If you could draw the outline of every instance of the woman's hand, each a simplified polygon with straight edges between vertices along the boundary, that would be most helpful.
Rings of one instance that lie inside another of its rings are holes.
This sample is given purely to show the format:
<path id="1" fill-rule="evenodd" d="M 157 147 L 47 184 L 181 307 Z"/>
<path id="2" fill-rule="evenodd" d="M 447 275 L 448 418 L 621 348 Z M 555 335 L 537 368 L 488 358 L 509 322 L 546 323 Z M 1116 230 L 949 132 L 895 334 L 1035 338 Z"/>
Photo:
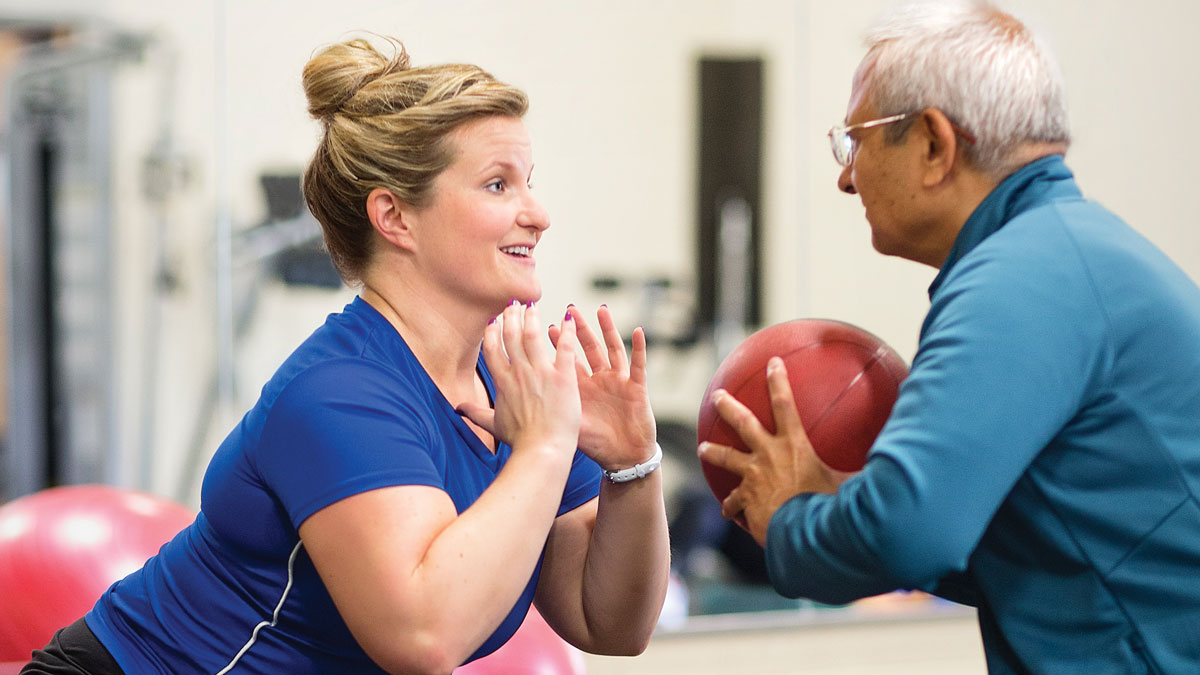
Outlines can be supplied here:
<path id="1" fill-rule="evenodd" d="M 582 420 L 578 442 L 580 448 L 605 469 L 613 471 L 627 468 L 650 459 L 656 436 L 656 427 L 646 382 L 646 342 L 643 328 L 634 329 L 632 355 L 627 356 L 624 344 L 607 307 L 602 305 L 596 313 L 603 340 L 598 338 L 577 308 L 570 305 L 562 323 L 550 326 L 549 337 L 559 351 L 577 340 L 587 362 L 577 361 L 578 394 L 582 405 Z"/>
<path id="2" fill-rule="evenodd" d="M 513 303 L 485 329 L 482 351 L 496 388 L 494 410 L 474 404 L 461 404 L 458 411 L 512 447 L 515 454 L 528 447 L 555 448 L 571 451 L 563 453 L 569 463 L 580 434 L 581 410 L 575 351 L 575 329 L 570 320 L 563 324 L 561 337 L 552 352 L 541 333 L 537 307 L 531 303 L 528 307 Z"/>

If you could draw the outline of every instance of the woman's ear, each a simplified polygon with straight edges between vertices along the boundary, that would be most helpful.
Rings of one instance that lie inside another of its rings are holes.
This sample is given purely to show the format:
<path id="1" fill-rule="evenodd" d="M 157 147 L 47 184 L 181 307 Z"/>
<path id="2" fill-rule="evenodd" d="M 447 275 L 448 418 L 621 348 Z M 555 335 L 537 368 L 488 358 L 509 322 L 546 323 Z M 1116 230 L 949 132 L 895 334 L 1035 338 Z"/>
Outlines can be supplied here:
<path id="1" fill-rule="evenodd" d="M 413 210 L 391 191 L 384 188 L 374 188 L 366 198 L 366 208 L 368 217 L 375 230 L 387 241 L 401 248 L 411 250 L 415 245 L 412 229 Z"/>

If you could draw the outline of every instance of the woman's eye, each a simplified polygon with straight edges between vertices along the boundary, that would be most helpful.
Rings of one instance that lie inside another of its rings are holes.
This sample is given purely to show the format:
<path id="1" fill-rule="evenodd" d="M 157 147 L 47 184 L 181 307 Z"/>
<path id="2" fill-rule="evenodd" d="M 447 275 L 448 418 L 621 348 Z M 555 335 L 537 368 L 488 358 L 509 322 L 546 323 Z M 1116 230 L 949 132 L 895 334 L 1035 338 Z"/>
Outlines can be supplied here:
<path id="1" fill-rule="evenodd" d="M 494 192 L 498 193 L 504 191 L 504 181 L 499 179 L 493 181 L 486 184 L 485 189 Z"/>

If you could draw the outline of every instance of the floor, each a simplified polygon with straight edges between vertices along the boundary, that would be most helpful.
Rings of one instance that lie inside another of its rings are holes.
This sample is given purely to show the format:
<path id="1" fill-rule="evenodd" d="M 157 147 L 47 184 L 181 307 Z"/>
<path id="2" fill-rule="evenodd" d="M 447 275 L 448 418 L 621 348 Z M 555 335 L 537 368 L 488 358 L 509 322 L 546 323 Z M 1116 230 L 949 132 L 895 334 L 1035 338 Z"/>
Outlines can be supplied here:
<path id="1" fill-rule="evenodd" d="M 782 615 L 703 617 L 701 621 L 692 620 L 684 630 L 657 633 L 646 652 L 634 658 L 586 656 L 587 675 L 915 675 L 983 675 L 987 672 L 974 613 L 965 608 L 913 613 L 885 611 L 874 615 L 817 619 Z"/>

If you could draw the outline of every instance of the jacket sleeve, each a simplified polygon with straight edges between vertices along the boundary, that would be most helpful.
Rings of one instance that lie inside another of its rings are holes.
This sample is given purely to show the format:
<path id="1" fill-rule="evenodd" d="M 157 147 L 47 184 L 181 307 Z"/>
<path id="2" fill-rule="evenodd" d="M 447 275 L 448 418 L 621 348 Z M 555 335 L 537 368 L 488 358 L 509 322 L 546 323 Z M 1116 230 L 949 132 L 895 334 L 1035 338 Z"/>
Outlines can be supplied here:
<path id="1" fill-rule="evenodd" d="M 925 323 L 918 353 L 892 414 L 873 447 L 864 470 L 845 483 L 836 495 L 800 495 L 783 504 L 769 524 L 766 551 L 768 570 L 773 585 L 781 594 L 837 604 L 901 588 L 935 590 L 940 579 L 961 572 L 1006 496 L 1042 451 L 1079 410 L 1095 379 L 1102 376 L 1107 358 L 1105 317 L 1079 259 L 1053 259 L 1053 251 L 1072 250 L 1067 233 L 1052 222 L 1037 235 L 1064 239 L 1036 250 L 984 242 L 958 264 L 936 295 Z"/>

